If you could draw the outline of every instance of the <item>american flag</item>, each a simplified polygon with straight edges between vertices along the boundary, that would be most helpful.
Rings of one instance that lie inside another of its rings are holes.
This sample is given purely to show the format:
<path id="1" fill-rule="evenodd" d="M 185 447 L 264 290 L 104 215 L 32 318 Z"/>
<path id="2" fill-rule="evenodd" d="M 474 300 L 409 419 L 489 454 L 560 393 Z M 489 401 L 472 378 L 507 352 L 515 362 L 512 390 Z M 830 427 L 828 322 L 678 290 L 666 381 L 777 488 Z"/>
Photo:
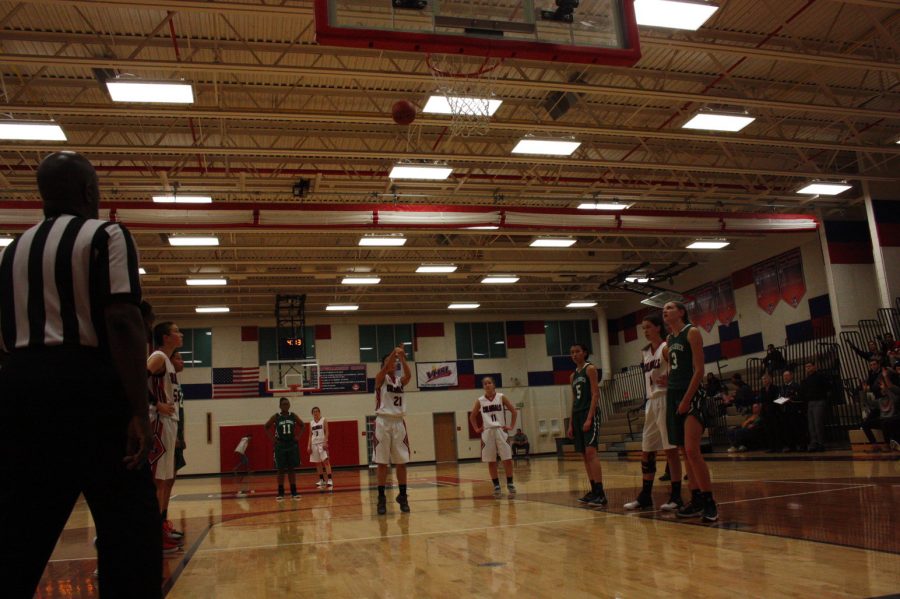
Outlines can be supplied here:
<path id="1" fill-rule="evenodd" d="M 213 399 L 244 398 L 259 397 L 259 367 L 237 367 L 235 368 L 212 368 L 212 389 Z"/>

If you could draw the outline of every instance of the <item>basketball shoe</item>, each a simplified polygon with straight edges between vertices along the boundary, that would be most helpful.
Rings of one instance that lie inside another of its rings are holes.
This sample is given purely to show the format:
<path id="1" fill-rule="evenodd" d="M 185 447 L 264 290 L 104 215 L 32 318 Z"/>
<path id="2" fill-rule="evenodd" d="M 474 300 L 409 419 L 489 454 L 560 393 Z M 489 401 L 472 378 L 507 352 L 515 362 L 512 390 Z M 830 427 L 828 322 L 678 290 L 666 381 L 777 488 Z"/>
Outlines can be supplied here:
<path id="1" fill-rule="evenodd" d="M 649 509 L 653 507 L 652 497 L 648 494 L 641 492 L 635 500 L 624 504 L 624 509 L 629 510 L 638 510 Z"/>

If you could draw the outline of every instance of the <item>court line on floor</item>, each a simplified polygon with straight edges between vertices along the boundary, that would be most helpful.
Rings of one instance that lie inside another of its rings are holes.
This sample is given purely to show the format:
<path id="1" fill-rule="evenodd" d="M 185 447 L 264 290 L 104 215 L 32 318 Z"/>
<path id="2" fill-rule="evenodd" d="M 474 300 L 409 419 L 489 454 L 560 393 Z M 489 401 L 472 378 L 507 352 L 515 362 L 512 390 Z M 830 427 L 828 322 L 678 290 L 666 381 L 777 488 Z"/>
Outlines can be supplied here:
<path id="1" fill-rule="evenodd" d="M 578 522 L 596 520 L 598 515 L 605 512 L 590 512 L 590 517 L 572 518 L 542 521 L 538 522 L 520 523 L 457 529 L 452 530 L 393 534 L 318 541 L 308 541 L 289 543 L 254 545 L 246 545 L 221 548 L 203 549 L 196 552 L 197 554 L 220 553 L 251 549 L 276 549 L 294 546 L 299 546 L 329 544 L 339 544 L 351 542 L 361 542 L 397 538 L 423 536 L 433 536 L 512 528 L 532 526 L 539 526 L 569 522 Z"/>

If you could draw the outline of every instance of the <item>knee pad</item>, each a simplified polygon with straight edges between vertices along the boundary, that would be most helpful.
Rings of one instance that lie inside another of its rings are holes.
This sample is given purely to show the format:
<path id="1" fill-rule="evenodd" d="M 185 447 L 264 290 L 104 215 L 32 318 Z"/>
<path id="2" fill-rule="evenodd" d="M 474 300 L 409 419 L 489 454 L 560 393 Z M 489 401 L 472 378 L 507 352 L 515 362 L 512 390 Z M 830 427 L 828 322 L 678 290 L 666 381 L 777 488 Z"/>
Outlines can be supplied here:
<path id="1" fill-rule="evenodd" d="M 655 474 L 657 470 L 657 466 L 655 456 L 655 454 L 647 457 L 646 461 L 642 460 L 641 465 L 641 469 L 643 474 Z"/>

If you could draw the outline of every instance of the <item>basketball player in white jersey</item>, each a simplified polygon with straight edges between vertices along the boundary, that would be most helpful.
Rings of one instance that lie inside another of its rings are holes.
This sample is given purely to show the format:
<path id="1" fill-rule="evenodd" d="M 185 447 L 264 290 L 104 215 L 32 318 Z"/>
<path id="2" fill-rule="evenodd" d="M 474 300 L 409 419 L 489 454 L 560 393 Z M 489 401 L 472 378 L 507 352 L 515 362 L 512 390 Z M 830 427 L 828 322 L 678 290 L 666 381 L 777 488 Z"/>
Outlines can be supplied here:
<path id="1" fill-rule="evenodd" d="M 641 327 L 648 344 L 642 350 L 642 363 L 645 379 L 646 399 L 642 443 L 641 469 L 642 473 L 642 489 L 636 500 L 624 504 L 624 509 L 649 509 L 653 507 L 652 488 L 656 471 L 656 451 L 665 451 L 671 475 L 672 489 L 669 501 L 660 507 L 665 511 L 673 511 L 679 509 L 683 504 L 681 497 L 681 465 L 677 447 L 671 443 L 668 436 L 666 404 L 668 363 L 664 354 L 666 344 L 662 337 L 665 331 L 661 314 L 653 313 L 644 317 Z"/>
<path id="2" fill-rule="evenodd" d="M 496 391 L 493 377 L 487 376 L 482 379 L 484 394 L 477 399 L 469 415 L 469 419 L 474 431 L 481 434 L 482 443 L 482 462 L 487 463 L 494 488 L 494 498 L 501 498 L 501 492 L 497 462 L 498 455 L 503 462 L 506 478 L 509 498 L 515 497 L 516 491 L 513 479 L 512 451 L 508 441 L 508 431 L 514 429 L 518 412 L 505 395 Z M 505 413 L 506 409 L 512 414 L 510 425 L 506 424 Z M 482 426 L 478 426 L 476 417 L 480 412 L 482 419 Z"/>
<path id="3" fill-rule="evenodd" d="M 333 488 L 332 470 L 328 452 L 328 442 L 329 432 L 327 420 L 321 416 L 321 412 L 319 407 L 312 408 L 312 420 L 310 423 L 310 431 L 308 443 L 308 452 L 310 456 L 310 461 L 315 464 L 319 480 L 316 485 L 319 488 Z M 323 472 L 323 471 L 327 474 L 327 484 Z"/>
<path id="4" fill-rule="evenodd" d="M 389 464 L 393 463 L 396 467 L 399 493 L 396 499 L 403 513 L 410 512 L 407 496 L 407 465 L 410 455 L 407 431 L 404 418 L 406 411 L 404 388 L 411 379 L 411 373 L 403 347 L 398 347 L 383 359 L 382 366 L 375 379 L 376 399 L 376 414 L 374 440 L 374 459 L 377 465 L 378 497 L 377 511 L 380 516 L 386 514 L 386 503 L 385 488 Z"/>
<path id="5" fill-rule="evenodd" d="M 152 463 L 163 528 L 163 551 L 175 551 L 182 542 L 183 533 L 176 531 L 167 516 L 167 511 L 175 476 L 175 447 L 177 438 L 178 418 L 177 407 L 181 400 L 181 388 L 178 382 L 175 368 L 170 357 L 183 344 L 183 336 L 177 325 L 171 322 L 163 322 L 156 325 L 153 330 L 153 340 L 156 350 L 148 357 L 147 366 L 149 377 L 148 382 L 152 399 L 150 406 L 150 419 L 160 446 L 154 448 L 155 458 Z"/>

